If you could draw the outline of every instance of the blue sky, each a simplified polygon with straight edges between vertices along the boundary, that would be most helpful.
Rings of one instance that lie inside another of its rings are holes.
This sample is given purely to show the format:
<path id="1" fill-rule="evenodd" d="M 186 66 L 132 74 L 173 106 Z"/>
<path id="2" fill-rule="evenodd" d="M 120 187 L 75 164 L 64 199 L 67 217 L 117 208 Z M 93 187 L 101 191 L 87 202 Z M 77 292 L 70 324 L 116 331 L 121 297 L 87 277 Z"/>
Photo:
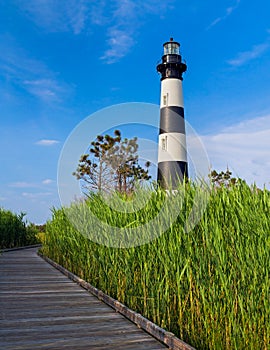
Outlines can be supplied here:
<path id="1" fill-rule="evenodd" d="M 267 0 L 194 1 L 190 0 L 136 0 L 102 0 L 97 2 L 84 0 L 12 0 L 8 1 L 0 0 L 0 142 L 1 162 L 0 185 L 0 206 L 17 212 L 24 211 L 30 221 L 41 223 L 50 217 L 50 207 L 59 205 L 57 186 L 57 165 L 61 150 L 69 134 L 85 118 L 103 108 L 119 103 L 136 102 L 159 104 L 160 80 L 155 68 L 162 54 L 162 44 L 172 36 L 181 43 L 181 52 L 188 66 L 183 82 L 186 119 L 201 137 L 206 147 L 212 168 L 223 170 L 228 166 L 239 176 L 251 183 L 255 181 L 260 186 L 266 184 L 269 188 L 270 176 L 270 4 Z"/>

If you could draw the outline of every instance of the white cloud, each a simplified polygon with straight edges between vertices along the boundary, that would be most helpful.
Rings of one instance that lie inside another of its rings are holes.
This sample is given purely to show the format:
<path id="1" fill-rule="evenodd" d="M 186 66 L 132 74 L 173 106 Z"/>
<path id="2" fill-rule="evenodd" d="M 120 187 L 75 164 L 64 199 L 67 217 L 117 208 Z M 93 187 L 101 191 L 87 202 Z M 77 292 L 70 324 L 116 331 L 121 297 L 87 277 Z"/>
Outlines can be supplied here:
<path id="1" fill-rule="evenodd" d="M 52 179 L 46 179 L 42 181 L 42 184 L 47 185 L 48 185 L 54 182 Z"/>
<path id="2" fill-rule="evenodd" d="M 217 18 L 211 23 L 207 29 L 209 29 L 214 26 L 221 21 L 222 21 L 222 17 L 219 17 Z"/>
<path id="3" fill-rule="evenodd" d="M 9 187 L 18 188 L 34 188 L 38 186 L 34 183 L 25 182 L 21 181 L 22 182 L 14 182 L 9 184 Z"/>
<path id="4" fill-rule="evenodd" d="M 52 146 L 59 143 L 59 141 L 50 139 L 43 139 L 36 142 L 37 145 L 46 146 Z"/>
<path id="5" fill-rule="evenodd" d="M 23 83 L 28 91 L 32 94 L 46 101 L 49 100 L 58 100 L 58 93 L 62 90 L 59 85 L 57 81 L 52 79 L 38 79 L 36 80 L 25 80 Z"/>
<path id="6" fill-rule="evenodd" d="M 22 13 L 24 14 L 39 27 L 48 32 L 71 32 L 78 35 L 84 31 L 91 32 L 96 29 L 95 26 L 101 26 L 106 28 L 106 40 L 107 47 L 101 57 L 104 63 L 110 64 L 116 62 L 126 55 L 136 42 L 136 38 L 138 34 L 138 30 L 150 15 L 155 15 L 164 16 L 165 13 L 172 8 L 171 5 L 176 0 L 136 0 L 99 0 L 101 1 L 75 0 L 58 1 L 52 0 L 32 0 L 24 1 L 20 0 L 18 5 Z"/>
<path id="7" fill-rule="evenodd" d="M 28 182 L 24 181 L 13 182 L 8 185 L 9 187 L 16 188 L 42 188 L 41 184 L 44 185 L 48 185 L 54 182 L 52 179 L 45 179 L 40 183 L 42 184 Z"/>
<path id="8" fill-rule="evenodd" d="M 140 10 L 140 1 L 135 2 L 131 0 L 114 0 L 113 5 L 111 9 L 110 18 L 108 25 L 107 32 L 107 39 L 106 41 L 108 48 L 100 58 L 106 63 L 109 64 L 114 63 L 118 61 L 127 54 L 135 43 L 135 31 L 139 28 L 140 24 L 139 16 Z"/>
<path id="9" fill-rule="evenodd" d="M 226 16 L 227 16 L 231 15 L 233 11 L 237 8 L 240 3 L 241 0 L 236 0 L 236 2 L 234 6 L 228 7 L 226 9 Z"/>
<path id="10" fill-rule="evenodd" d="M 44 0 L 29 0 L 27 1 L 20 1 L 18 4 L 22 12 L 26 14 L 30 20 L 31 20 L 38 26 L 42 28 L 48 32 L 64 32 L 71 31 L 75 34 L 79 34 L 84 28 L 87 15 L 87 0 L 70 0 L 66 1 Z"/>
<path id="11" fill-rule="evenodd" d="M 268 130 L 270 127 L 270 115 L 265 115 L 267 116 L 263 116 L 251 119 L 248 119 L 231 126 L 224 128 L 224 132 L 235 133 L 235 132 L 248 133 L 252 133 L 252 131 L 261 131 Z"/>
<path id="12" fill-rule="evenodd" d="M 241 66 L 250 61 L 254 59 L 259 57 L 264 54 L 264 53 L 270 46 L 269 42 L 267 40 L 267 42 L 257 45 L 253 46 L 251 50 L 238 53 L 238 54 L 235 58 L 228 61 L 228 64 L 235 67 Z"/>
<path id="13" fill-rule="evenodd" d="M 214 20 L 212 22 L 207 28 L 207 30 L 208 30 L 213 27 L 220 22 L 226 19 L 236 10 L 239 5 L 241 1 L 242 0 L 236 0 L 235 4 L 233 6 L 227 7 L 225 11 L 225 15 L 223 16 L 218 17 Z"/>
<path id="14" fill-rule="evenodd" d="M 136 36 L 140 28 L 145 20 L 145 16 L 154 15 L 164 15 L 170 8 L 170 4 L 174 1 L 170 0 L 159 1 L 161 0 L 154 0 L 144 1 L 140 0 L 136 1 L 130 0 L 114 0 L 113 2 L 112 11 L 110 15 L 111 19 L 109 22 L 107 32 L 107 44 L 108 48 L 100 58 L 106 63 L 109 64 L 117 62 L 123 57 L 127 55 L 136 42 Z"/>
<path id="15" fill-rule="evenodd" d="M 111 87 L 110 90 L 110 91 L 115 92 L 113 91 L 118 91 L 121 89 L 119 87 L 113 86 L 115 87 Z"/>
<path id="16" fill-rule="evenodd" d="M 22 195 L 23 197 L 31 199 L 37 199 L 41 197 L 45 197 L 50 196 L 53 194 L 50 192 L 39 192 L 35 193 L 31 192 L 23 192 Z"/>
<path id="17" fill-rule="evenodd" d="M 103 60 L 108 64 L 114 63 L 116 62 L 127 54 L 132 46 L 133 46 L 135 42 L 131 35 L 130 35 L 124 31 L 113 27 L 108 30 L 108 35 L 109 39 L 107 41 L 109 47 L 101 58 Z"/>
<path id="18" fill-rule="evenodd" d="M 212 167 L 218 170 L 225 170 L 227 166 L 234 172 L 234 174 L 244 179 L 249 183 L 253 183 L 255 181 L 261 188 L 265 183 L 269 188 L 270 178 L 270 115 L 245 121 L 227 128 L 225 128 L 216 134 L 203 136 L 202 138 L 208 153 Z"/>
<path id="19" fill-rule="evenodd" d="M 30 94 L 43 100 L 46 102 L 52 102 L 61 100 L 61 96 L 67 93 L 70 89 L 67 84 L 58 80 L 55 73 L 50 70 L 43 62 L 37 59 L 33 58 L 12 39 L 10 37 L 0 36 L 0 75 L 3 76 L 14 85 L 19 86 L 24 89 Z"/>
<path id="20" fill-rule="evenodd" d="M 107 1 L 105 0 L 100 0 L 100 1 L 92 3 L 90 8 L 88 8 L 89 16 L 91 23 L 95 25 L 99 25 L 102 26 L 108 24 L 109 21 L 106 14 L 106 10 L 108 10 Z"/>

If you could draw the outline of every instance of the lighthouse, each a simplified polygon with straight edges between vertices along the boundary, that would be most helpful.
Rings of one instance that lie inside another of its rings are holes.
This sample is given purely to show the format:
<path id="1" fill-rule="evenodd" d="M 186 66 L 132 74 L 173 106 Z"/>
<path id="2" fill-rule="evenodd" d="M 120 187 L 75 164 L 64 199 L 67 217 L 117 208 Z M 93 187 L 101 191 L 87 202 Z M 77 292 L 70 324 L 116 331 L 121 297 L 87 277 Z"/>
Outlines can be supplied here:
<path id="1" fill-rule="evenodd" d="M 161 63 L 157 65 L 157 70 L 161 75 L 160 115 L 159 143 L 158 160 L 158 182 L 162 188 L 174 190 L 178 188 L 179 184 L 183 179 L 188 177 L 188 171 L 185 128 L 184 109 L 182 86 L 183 74 L 187 68 L 186 64 L 182 62 L 179 43 L 170 38 L 170 41 L 163 44 L 164 50 Z"/>

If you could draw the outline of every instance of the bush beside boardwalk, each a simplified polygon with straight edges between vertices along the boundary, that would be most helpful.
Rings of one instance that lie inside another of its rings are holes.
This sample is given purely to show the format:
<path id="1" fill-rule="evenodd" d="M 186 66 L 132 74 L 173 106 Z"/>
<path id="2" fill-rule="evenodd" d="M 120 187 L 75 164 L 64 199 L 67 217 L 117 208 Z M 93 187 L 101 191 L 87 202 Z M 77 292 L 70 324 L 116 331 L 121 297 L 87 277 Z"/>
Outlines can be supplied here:
<path id="1" fill-rule="evenodd" d="M 18 215 L 11 212 L 11 211 L 0 208 L 0 249 L 11 248 L 19 247 L 29 245 L 36 244 L 40 242 L 37 236 L 39 232 L 38 228 L 33 224 L 26 225 L 22 218 L 26 215 L 22 213 Z"/>
<path id="2" fill-rule="evenodd" d="M 185 184 L 185 197 L 182 210 L 172 227 L 149 244 L 127 249 L 109 248 L 90 241 L 74 229 L 66 216 L 64 209 L 54 210 L 52 221 L 48 223 L 43 245 L 43 253 L 105 292 L 143 315 L 167 330 L 174 332 L 180 338 L 199 349 L 268 349 L 270 333 L 269 275 L 270 257 L 270 191 L 249 187 L 245 182 L 241 181 L 235 185 L 210 188 L 210 198 L 207 208 L 200 221 L 193 230 L 187 233 L 183 229 L 186 218 L 191 209 L 194 196 L 198 189 L 195 184 Z M 98 195 L 91 196 L 88 200 L 88 206 L 104 221 L 116 226 L 145 222 L 158 213 L 160 207 L 165 203 L 163 191 L 156 191 L 142 211 L 125 214 L 113 211 L 105 205 Z M 83 203 L 77 203 L 78 208 Z"/>

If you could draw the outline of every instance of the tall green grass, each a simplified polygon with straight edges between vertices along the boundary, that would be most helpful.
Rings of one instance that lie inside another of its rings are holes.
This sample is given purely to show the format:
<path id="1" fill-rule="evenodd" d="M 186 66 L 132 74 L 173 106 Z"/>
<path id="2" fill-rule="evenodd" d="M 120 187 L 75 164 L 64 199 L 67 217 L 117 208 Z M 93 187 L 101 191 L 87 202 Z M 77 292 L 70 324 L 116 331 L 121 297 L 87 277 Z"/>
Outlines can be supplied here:
<path id="1" fill-rule="evenodd" d="M 43 248 L 45 254 L 102 290 L 181 338 L 198 349 L 269 349 L 270 328 L 269 277 L 270 255 L 270 192 L 266 190 L 258 190 L 255 186 L 250 187 L 242 181 L 237 186 L 216 188 L 211 188 L 209 200 L 207 208 L 197 225 L 189 233 L 184 230 L 186 220 L 192 208 L 194 196 L 200 189 L 196 184 L 185 184 L 183 188 L 182 208 L 176 220 L 167 231 L 155 238 L 151 243 L 126 249 L 107 247 L 89 240 L 75 229 L 69 221 L 69 210 L 77 210 L 77 213 L 87 214 L 84 203 L 73 204 L 73 208 L 54 210 L 52 221 L 48 223 Z M 170 201 L 165 200 L 166 196 L 161 190 L 153 192 L 144 208 L 135 212 L 120 213 L 106 205 L 100 196 L 91 196 L 87 202 L 87 207 L 103 221 L 117 227 L 133 227 L 149 221 L 164 207 L 164 215 L 171 215 Z M 100 229 L 88 222 L 86 229 L 98 233 Z"/>

